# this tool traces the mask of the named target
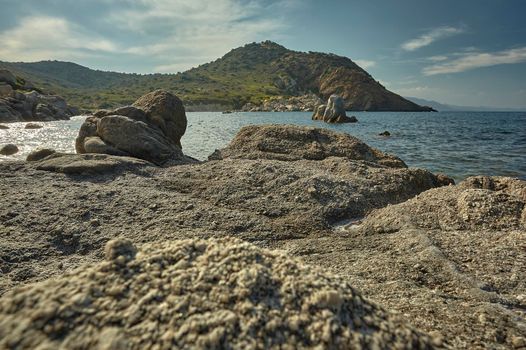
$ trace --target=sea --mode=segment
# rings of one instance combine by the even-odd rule
[[[350,134],[383,151],[397,155],[411,167],[425,168],[433,172],[445,173],[459,181],[471,175],[490,175],[518,177],[526,180],[526,112],[449,112],[427,113],[393,112],[347,112],[359,118],[357,123],[333,125],[311,120],[311,112],[237,112],[226,114],[219,112],[188,112],[188,128],[182,139],[183,150],[186,154],[204,161],[215,150],[226,146],[242,126],[256,124],[289,124],[313,126]],[[25,123],[9,123],[9,130],[0,130],[0,145],[8,143],[16,144],[21,151],[10,157],[0,155],[0,161],[25,158],[29,152],[38,147],[52,148],[58,151],[75,152],[74,142],[85,116],[75,116],[71,120],[40,123],[45,126],[40,129],[24,129]],[[378,135],[387,130],[392,136],[386,137]]]

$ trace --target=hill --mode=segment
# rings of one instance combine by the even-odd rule
[[[423,105],[429,106],[436,110],[445,112],[448,111],[454,111],[471,112],[469,111],[478,112],[521,112],[525,110],[524,108],[505,108],[501,107],[481,106],[462,106],[446,104],[431,100],[413,97],[404,97],[407,99],[418,104]]]
[[[335,92],[344,98],[347,110],[390,111],[429,111],[430,108],[420,106],[386,89],[369,74],[348,58],[325,53],[293,51],[270,41],[260,43],[252,43],[232,50],[222,57],[214,61],[178,74],[151,74],[143,75],[100,71],[90,69],[74,63],[55,61],[44,61],[32,63],[21,63],[0,62],[0,68],[7,69],[47,91],[56,93],[64,97],[72,104],[85,109],[108,108],[128,104],[147,92],[161,88],[169,90],[181,97],[185,104],[193,109],[206,108],[220,109],[227,108],[239,108],[248,102],[259,104],[264,100],[273,96],[282,96],[289,97],[312,93],[326,99]]]

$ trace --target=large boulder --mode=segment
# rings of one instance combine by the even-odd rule
[[[183,155],[180,144],[180,139],[186,129],[186,116],[182,103],[177,97],[166,91],[158,90],[139,98],[133,106],[122,107],[114,110],[102,110],[95,112],[93,116],[86,119],[80,129],[76,142],[76,153],[98,153],[114,155],[126,155],[146,160],[158,165],[171,164],[192,161]]]
[[[396,156],[384,153],[377,149],[370,147],[360,140],[345,133],[340,133],[325,129],[290,125],[254,125],[243,127],[227,147],[214,153],[209,159],[239,158],[250,159],[271,159],[293,161],[302,159],[321,160],[330,157],[342,157],[354,160],[362,160],[388,167],[397,168],[406,168],[406,164]]]
[[[78,110],[74,107],[68,106],[66,102],[62,97],[54,95],[47,95],[36,91],[26,92],[22,92],[18,90],[14,90],[9,96],[0,97],[0,122],[44,121],[67,120],[72,116],[78,114]]]
[[[14,90],[13,90],[12,86],[8,84],[0,83],[0,97],[8,97],[12,96]]]
[[[312,118],[314,120],[319,120],[324,121],[328,123],[348,123],[357,122],[357,119],[354,117],[348,117],[346,114],[344,101],[340,96],[336,95],[331,95],[328,100],[327,105],[320,105],[314,109],[314,112]]]
[[[92,348],[96,349],[181,348],[226,349],[265,348],[318,348],[341,349],[352,347],[378,349],[431,349],[440,342],[413,328],[396,316],[367,300],[341,277],[315,266],[309,266],[296,259],[231,238],[220,240],[190,240],[174,241],[144,246],[139,253],[130,240],[118,239],[109,241],[105,248],[106,261],[92,266],[85,266],[60,278],[14,290],[3,297],[0,303],[0,348],[10,348],[14,343],[19,348]]]
[[[143,111],[147,114],[149,122],[157,127],[176,145],[180,148],[182,148],[180,141],[185,132],[187,125],[187,120],[184,107],[182,102],[179,98],[165,90],[157,90],[140,97],[133,105],[133,106]]]

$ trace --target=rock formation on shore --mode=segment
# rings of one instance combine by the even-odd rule
[[[18,78],[8,71],[0,69],[0,122],[46,121],[61,120],[66,120],[79,113],[77,109],[67,105],[66,101],[62,97],[55,95],[48,95],[43,93],[28,82]]]
[[[274,295],[284,287],[270,283],[270,289],[260,287],[283,270],[301,293],[295,299],[302,303],[317,291],[330,289],[348,283],[373,301],[361,303],[372,306],[361,327],[371,327],[393,341],[390,325],[375,328],[378,312],[375,302],[396,312],[401,321],[395,335],[427,344],[427,337],[407,330],[407,322],[430,335],[432,345],[463,349],[482,348],[506,349],[525,345],[524,313],[526,300],[524,241],[526,233],[526,181],[507,178],[474,177],[452,186],[449,178],[420,169],[407,168],[401,159],[374,149],[351,136],[322,129],[283,125],[245,126],[228,146],[214,153],[207,162],[160,167],[136,158],[99,154],[52,154],[33,162],[10,161],[0,163],[0,192],[4,196],[0,212],[0,300],[0,328],[20,325],[8,334],[10,341],[39,339],[52,342],[66,321],[74,325],[61,340],[84,341],[103,339],[134,342],[143,335],[145,344],[161,337],[168,331],[161,315],[175,315],[174,300],[164,296],[175,288],[190,299],[197,297],[200,290],[211,291],[243,274],[220,274],[222,267],[245,266],[249,293],[240,303],[221,299],[234,294],[218,293],[219,298],[207,298],[209,309],[185,309],[184,302],[182,315],[173,318],[178,326],[165,336],[185,343],[193,330],[189,325],[204,326],[194,340],[222,339],[232,344],[246,340],[240,329],[233,338],[224,310],[251,300],[247,313],[256,307],[250,295],[251,286],[260,289],[259,299]],[[279,249],[326,271],[308,283],[316,269],[241,242],[194,240],[234,236],[264,248]],[[342,319],[359,311],[343,304],[330,323],[338,333],[326,339],[337,342],[345,329],[361,338],[356,326],[345,328]],[[261,330],[268,340],[279,341],[279,330],[295,331],[281,318],[269,311],[265,323],[284,326]],[[171,284],[164,280],[179,270],[182,278],[195,270],[200,279],[186,290],[186,284]],[[341,299],[336,292],[315,299],[331,305]],[[285,310],[304,310],[284,302],[273,310],[288,316]],[[56,309],[49,301],[55,295],[66,302]],[[317,324],[319,314],[315,311],[305,325]],[[102,262],[107,241],[120,238],[106,249],[107,262]],[[35,285],[31,283],[66,274],[67,276]],[[303,337],[286,338],[293,344],[301,344]],[[89,291],[95,293],[87,305],[85,295]],[[291,269],[304,269],[306,273],[294,274]],[[130,241],[140,249],[132,260],[134,248]],[[215,271],[217,278],[211,278],[206,271]],[[200,275],[195,269],[200,266],[206,270]],[[48,316],[53,326],[44,327]],[[156,271],[161,266],[168,275]]]
[[[85,267],[57,279],[7,294],[0,301],[0,347],[35,348],[102,348],[106,349],[183,348],[237,349],[256,348],[347,348],[352,344],[365,348],[430,349],[440,344],[408,326],[378,306],[366,300],[342,278],[279,253],[261,249],[238,240],[186,240],[145,245],[138,253],[130,240],[119,239],[108,242],[105,249],[106,261],[91,267]]]
[[[337,95],[331,95],[328,100],[327,104],[321,104],[316,107],[312,116],[312,120],[318,120],[323,121],[329,123],[349,123],[358,122],[355,116],[347,117],[343,99]]]
[[[240,110],[244,112],[278,112],[301,111],[313,111],[315,107],[321,103],[321,99],[313,93],[299,96],[289,97],[281,96],[277,96],[266,99],[259,105],[250,102],[244,105]]]
[[[86,119],[81,128],[75,144],[77,153],[96,153],[123,156],[131,156],[146,160],[158,165],[192,162],[190,158],[185,157],[182,152],[180,140],[186,131],[187,122],[184,107],[178,98],[165,90],[157,90],[139,98],[132,106],[122,107],[112,111],[102,110],[95,112],[93,116]]]

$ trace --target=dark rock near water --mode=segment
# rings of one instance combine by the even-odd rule
[[[391,134],[389,131],[386,131],[379,133],[379,137],[380,136],[388,137],[392,135]]]
[[[46,121],[61,120],[67,120],[72,116],[78,114],[78,109],[68,106],[65,100],[60,96],[44,94],[30,83],[26,81],[22,84],[19,84],[15,76],[13,84],[12,74],[8,71],[4,70],[0,70],[0,80],[6,82],[7,84],[0,85],[0,122]]]
[[[56,153],[56,151],[52,149],[45,148],[43,149],[37,149],[28,154],[27,158],[26,156],[26,161],[38,161],[45,158],[50,155]]]
[[[0,130],[6,130],[10,128],[6,125],[0,124]]]
[[[34,123],[28,123],[25,125],[25,129],[39,129],[44,127],[40,124]]]
[[[13,144],[7,144],[5,145],[0,147],[0,154],[3,155],[9,156],[10,155],[16,154],[19,150],[17,146]]]
[[[112,111],[102,110],[95,112],[93,117],[88,117],[81,127],[76,142],[77,153],[97,153],[113,155],[132,156],[152,162],[159,165],[193,162],[193,159],[184,156],[180,146],[180,140],[186,129],[187,122],[184,107],[178,98],[166,91],[157,90],[138,99],[133,106],[122,107]]]

